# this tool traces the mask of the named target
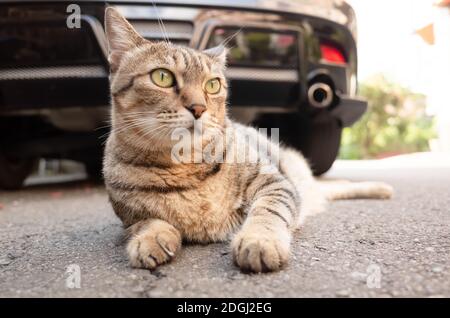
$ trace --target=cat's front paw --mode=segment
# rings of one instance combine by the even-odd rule
[[[181,235],[173,226],[163,221],[155,220],[152,221],[144,228],[131,238],[127,246],[127,250],[130,262],[133,267],[142,268],[153,269],[160,265],[168,262],[173,258],[174,258],[181,246]]]
[[[234,262],[244,271],[257,272],[255,273],[264,272],[277,271],[287,264],[290,254],[290,243],[288,238],[283,238],[273,234],[267,233],[254,233],[242,232],[237,234],[232,243],[232,247]]]

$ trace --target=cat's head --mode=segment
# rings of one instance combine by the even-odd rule
[[[226,59],[226,48],[216,48],[201,52],[187,47],[172,44],[166,41],[154,42],[142,38],[119,12],[113,8],[107,8],[105,16],[105,27],[108,44],[111,73],[110,79],[113,106],[112,113],[113,133],[120,135],[136,145],[157,147],[170,145],[172,132],[178,128],[192,129],[200,124],[206,135],[220,134],[225,124],[226,117],[227,84],[224,74]]]

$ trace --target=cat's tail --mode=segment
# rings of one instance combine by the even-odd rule
[[[346,180],[322,180],[318,179],[317,183],[321,191],[329,201],[355,199],[389,199],[393,196],[394,190],[392,186],[382,182],[353,182]]]
[[[339,200],[362,199],[390,199],[393,195],[394,191],[391,185],[381,182],[353,182],[345,180],[329,180],[325,181],[321,180],[314,180],[314,182],[303,182],[300,187],[300,193],[303,199],[297,225],[297,227],[301,226],[305,221],[306,219],[323,211],[326,207],[328,202]]]
[[[294,150],[289,148],[284,148],[280,157],[280,167],[282,171],[295,186],[301,198],[299,209],[300,212],[297,219],[297,226],[303,224],[306,218],[324,211],[329,201],[353,199],[387,199],[391,198],[394,192],[393,188],[389,185],[381,182],[353,182],[345,180],[323,180],[314,178],[307,162],[301,154]]]

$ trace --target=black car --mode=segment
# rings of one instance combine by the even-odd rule
[[[357,60],[355,18],[352,8],[343,1],[273,0],[207,0],[185,1],[170,0],[152,1],[145,0],[103,1],[0,1],[0,188],[18,188],[31,171],[37,158],[66,158],[84,162],[89,174],[96,175],[100,171],[103,143],[108,133],[109,101],[107,52],[103,23],[105,7],[114,5],[146,39],[161,40],[165,31],[172,42],[200,49],[204,49],[225,42],[230,49],[227,75],[231,85],[230,107],[232,117],[242,122],[266,128],[279,128],[281,141],[302,151],[316,175],[322,174],[330,168],[338,153],[342,128],[353,124],[366,111],[366,102],[357,98]]]

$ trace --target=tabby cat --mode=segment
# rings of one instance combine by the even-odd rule
[[[109,51],[112,110],[111,115],[112,129],[107,141],[104,160],[104,174],[106,186],[113,209],[122,222],[128,234],[127,251],[131,266],[152,269],[173,259],[181,249],[182,241],[204,243],[231,240],[231,248],[234,261],[243,271],[262,272],[278,270],[288,263],[292,233],[307,216],[322,210],[327,200],[351,198],[390,198],[392,187],[381,183],[331,183],[323,185],[314,179],[305,159],[295,150],[279,146],[260,134],[257,130],[233,122],[227,116],[227,82],[224,74],[226,63],[226,50],[221,47],[201,52],[165,41],[151,42],[142,38],[114,8],[107,8],[105,22]],[[213,161],[174,161],[173,150],[179,141],[173,138],[174,131],[180,128],[193,133],[201,122],[200,132],[204,139],[200,142],[200,152],[211,143],[224,144],[212,153]],[[219,160],[227,151],[241,153],[232,147],[240,143],[243,136],[249,136],[271,150],[266,157],[240,162]],[[246,151],[260,155],[251,144]],[[199,148],[188,146],[184,151],[192,149],[194,154]],[[225,131],[233,132],[224,139]]]

